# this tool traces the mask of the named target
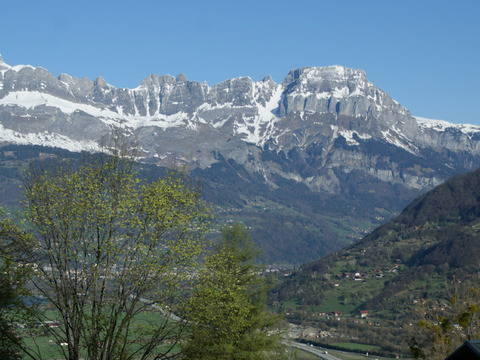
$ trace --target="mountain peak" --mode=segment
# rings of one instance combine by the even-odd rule
[[[102,88],[107,87],[108,87],[108,85],[104,78],[100,76],[99,78],[98,76],[94,82],[95,86],[98,87]]]
[[[266,75],[268,76],[263,77],[261,81],[264,82],[274,82],[274,81],[271,75]]]
[[[338,65],[330,65],[332,66],[310,67],[303,67],[291,70],[284,81],[288,83],[299,80],[308,81],[333,81],[342,82],[354,80],[366,82],[367,81],[366,74],[363,70],[350,68]]]
[[[5,71],[11,68],[11,66],[5,63],[3,58],[1,54],[0,55],[0,71]]]
[[[161,75],[151,74],[148,76],[141,82],[140,87],[157,87],[162,85],[163,84],[172,84],[172,85],[179,81],[183,79],[186,81],[186,77],[182,74],[177,75],[177,77],[173,77],[173,76],[168,74],[164,75]]]
[[[181,73],[176,76],[176,81],[179,82],[186,82],[187,80],[186,74],[185,76],[183,73]]]
[[[343,76],[347,76],[351,74],[360,74],[365,75],[364,71],[360,69],[355,69],[340,65],[329,65],[327,66],[321,66],[305,67],[301,68],[305,71],[311,72],[313,71],[317,73],[317,74],[328,75]]]

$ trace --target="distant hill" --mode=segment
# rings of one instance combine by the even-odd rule
[[[377,229],[357,243],[334,254],[303,266],[277,287],[272,295],[274,303],[279,304],[293,317],[320,318],[322,313],[336,311],[351,317],[359,317],[359,310],[369,310],[369,317],[389,321],[411,318],[413,306],[424,299],[445,297],[447,280],[454,278],[464,280],[480,272],[480,169],[470,173],[454,177],[413,201],[398,217]]]

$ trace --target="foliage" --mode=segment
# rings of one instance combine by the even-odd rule
[[[192,323],[191,336],[183,350],[185,357],[192,360],[223,359],[227,360],[240,359],[264,359],[271,358],[272,353],[281,351],[277,336],[270,332],[277,319],[265,310],[265,293],[264,282],[258,274],[258,269],[253,263],[255,256],[255,251],[245,229],[240,224],[223,229],[222,240],[213,253],[208,256],[205,261],[205,267],[199,275],[199,284],[190,300],[186,309],[186,316]]]
[[[45,313],[37,313],[39,322],[47,333],[54,338],[60,356],[68,360],[89,359],[95,360],[160,359],[171,356],[186,323],[175,318],[170,312],[174,304],[181,301],[183,295],[182,288],[188,286],[197,258],[203,247],[202,241],[208,218],[208,212],[197,191],[180,177],[171,176],[148,183],[141,183],[133,169],[133,163],[128,156],[93,157],[80,164],[65,162],[47,168],[34,165],[30,168],[25,184],[25,203],[27,223],[34,240],[34,248],[28,260],[37,267],[30,281],[36,292],[54,306],[61,326],[47,326]],[[137,320],[146,311],[154,311],[164,314],[157,323],[139,326]],[[34,345],[28,350],[31,358],[41,358]]]
[[[451,297],[446,301],[430,301],[420,306],[418,310],[421,314],[422,320],[419,321],[416,336],[412,338],[410,346],[412,354],[415,358],[424,359],[441,360],[445,358],[466,340],[477,340],[480,336],[480,289],[477,282],[474,284],[454,284]]]
[[[29,240],[15,224],[7,218],[0,208],[0,359],[10,360],[20,359],[20,354],[21,340],[18,333],[18,325],[24,316],[24,309],[20,300],[20,296],[26,293],[24,283],[29,272],[27,267],[18,266],[22,264],[20,255],[23,249],[29,244]]]

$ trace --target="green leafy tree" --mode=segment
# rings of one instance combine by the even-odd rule
[[[0,209],[0,359],[9,360],[15,360],[21,358],[22,341],[18,332],[18,328],[25,318],[25,308],[20,300],[21,295],[26,295],[26,290],[24,284],[29,272],[28,267],[22,267],[22,254],[29,243],[29,239],[27,235],[20,230],[14,223],[6,217],[4,212]]]
[[[29,263],[36,268],[30,280],[35,293],[53,307],[53,311],[37,313],[39,323],[53,343],[48,346],[55,347],[54,357],[75,360],[83,359],[96,360],[162,359],[172,357],[187,321],[174,317],[175,305],[182,301],[184,288],[189,286],[198,256],[203,248],[203,235],[207,227],[208,212],[197,191],[182,178],[175,176],[159,179],[151,183],[141,183],[134,170],[132,158],[118,152],[116,156],[93,156],[79,164],[61,163],[55,166],[32,166],[27,176],[25,189],[27,222],[34,241],[34,248],[30,254]],[[42,359],[41,346],[37,342],[38,336],[33,336],[27,355],[34,359]],[[48,321],[54,321],[61,326],[48,326]]]
[[[206,257],[204,269],[199,273],[199,284],[195,289],[187,307],[186,316],[191,322],[191,335],[189,340],[184,346],[183,351],[184,357],[191,360],[236,359],[267,359],[272,358],[272,354],[282,354],[282,348],[279,344],[279,337],[271,330],[278,319],[266,311],[266,295],[265,282],[259,275],[259,268],[253,264],[256,254],[254,246],[244,227],[240,225],[234,225],[223,230],[221,242],[215,249],[213,253]]]
[[[16,299],[14,294],[13,287],[8,276],[5,273],[5,269],[2,265],[0,269],[0,358],[2,359],[9,360],[20,359],[20,350],[17,344],[20,340],[16,332],[15,324],[10,315],[11,315],[10,307],[14,305]]]
[[[418,359],[422,359],[443,360],[466,340],[475,340],[480,338],[480,290],[477,279],[476,281],[463,284],[461,283],[452,285],[451,295],[448,300],[429,301],[418,308],[421,318],[415,331],[416,335],[411,339],[410,348],[413,356]]]

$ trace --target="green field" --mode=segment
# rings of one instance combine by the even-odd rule
[[[37,333],[33,336],[29,335],[24,336],[23,339],[25,346],[32,352],[36,354],[41,354],[41,357],[46,360],[62,358],[62,349],[66,349],[66,347],[60,347],[54,337],[46,331],[47,330]],[[138,314],[132,323],[132,341],[137,335],[134,334],[142,334],[142,331],[152,326],[158,325],[158,323],[162,323],[166,320],[164,315],[158,311],[154,310],[151,310]],[[43,313],[44,319],[55,320],[59,320],[60,318],[58,312],[46,308]],[[32,359],[24,354],[24,359]],[[140,335],[144,337],[149,335]],[[133,346],[141,346],[136,344]],[[179,349],[175,349],[174,352]]]
[[[360,305],[374,295],[381,291],[389,277],[383,278],[371,278],[365,281],[361,281],[345,280],[339,281],[340,287],[325,290],[323,294],[324,298],[321,305],[315,306],[311,306],[311,311],[323,312],[342,311],[344,314],[357,315],[354,311]]]
[[[350,350],[355,350],[368,352],[369,351],[380,351],[381,347],[373,345],[349,342],[341,342],[332,344],[331,345],[344,348]]]
[[[57,359],[62,357],[61,350],[53,341],[54,341],[53,337],[45,336],[37,336],[33,338],[33,337],[24,338],[24,342],[26,346],[30,349],[32,349],[36,352],[40,353],[44,359]],[[32,359],[26,355],[23,356],[24,359]]]
[[[299,349],[295,349],[293,353],[294,356],[293,359],[298,360],[318,360],[319,358],[319,357],[310,353]]]
[[[370,359],[387,360],[391,360],[392,358],[379,357],[374,355],[368,356],[368,357],[363,354],[346,352],[333,350],[329,350],[328,353],[342,360],[363,360]]]

